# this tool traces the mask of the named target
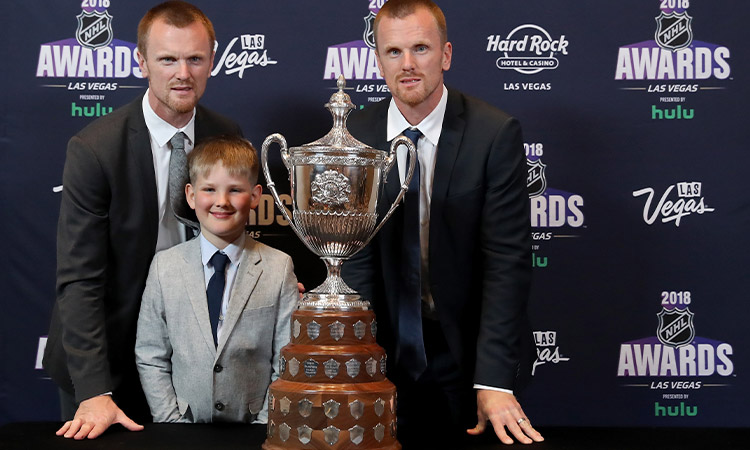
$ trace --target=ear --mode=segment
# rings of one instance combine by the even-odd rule
[[[449,70],[450,68],[452,57],[452,45],[450,42],[446,42],[443,48],[442,69],[444,72]]]
[[[141,71],[143,78],[148,78],[149,75],[145,57],[141,54],[139,50],[136,49],[136,53],[139,67]]]
[[[195,210],[196,208],[195,195],[195,191],[192,185],[193,184],[188,183],[185,188],[186,198],[189,205],[191,209]]]
[[[251,194],[250,205],[253,210],[257,208],[259,204],[262,194],[262,187],[260,184],[256,184],[253,188],[251,192]]]

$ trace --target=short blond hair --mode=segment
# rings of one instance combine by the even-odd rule
[[[209,39],[209,44],[212,51],[216,39],[213,25],[209,18],[197,7],[189,3],[182,1],[167,1],[152,8],[146,13],[139,23],[137,33],[137,47],[140,54],[146,58],[146,53],[149,35],[152,24],[158,20],[162,20],[169,25],[181,29],[189,26],[197,22],[202,24],[206,29]]]
[[[206,177],[217,164],[221,163],[231,176],[238,176],[247,178],[253,186],[257,183],[259,168],[259,164],[256,150],[248,140],[238,136],[217,136],[205,140],[198,144],[188,155],[188,162],[190,181],[193,185],[199,177]]]
[[[447,25],[445,16],[441,9],[432,0],[388,0],[379,11],[374,20],[373,27],[375,41],[377,49],[377,32],[381,19],[385,17],[401,19],[414,13],[420,8],[425,8],[432,14],[436,23],[442,46],[447,42]]]

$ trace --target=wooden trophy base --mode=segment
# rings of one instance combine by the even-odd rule
[[[347,450],[356,449],[399,450],[401,446],[396,439],[396,387],[385,377],[386,367],[385,351],[375,341],[376,325],[373,311],[334,311],[296,310],[292,317],[292,340],[282,351],[280,366],[281,377],[270,385],[267,438],[262,448],[266,450],[311,449]]]

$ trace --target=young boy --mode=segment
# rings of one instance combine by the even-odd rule
[[[214,422],[223,421],[267,423],[267,388],[278,376],[278,362],[281,348],[288,343],[290,336],[290,318],[299,298],[291,257],[245,235],[245,228],[250,210],[256,208],[261,196],[261,186],[257,184],[258,164],[256,151],[248,141],[234,137],[221,137],[202,142],[188,156],[190,182],[186,187],[187,200],[200,222],[201,232],[197,238],[156,254],[151,265],[138,319],[135,354],[140,379],[155,422]]]

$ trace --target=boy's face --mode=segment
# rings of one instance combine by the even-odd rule
[[[220,163],[213,167],[206,176],[199,176],[194,184],[186,184],[186,197],[191,208],[195,210],[198,219],[201,225],[201,231],[206,238],[219,249],[223,249],[239,237],[244,231],[245,225],[248,221],[250,211],[258,206],[262,190],[260,185],[252,185],[245,176],[231,176],[221,162]]]

